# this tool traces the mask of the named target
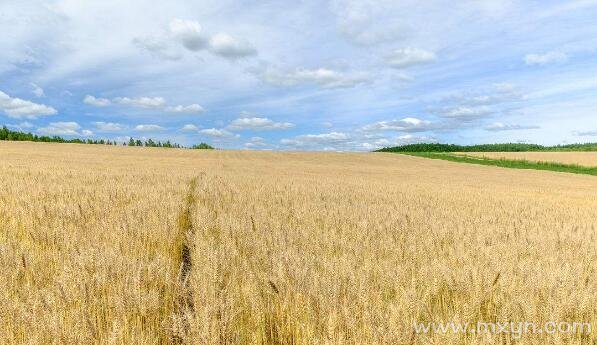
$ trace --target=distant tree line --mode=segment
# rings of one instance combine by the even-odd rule
[[[514,143],[492,144],[468,145],[445,144],[437,143],[420,143],[418,144],[411,144],[393,147],[388,147],[377,150],[377,152],[518,152],[541,151],[597,151],[597,143],[573,144],[550,146],[545,146],[536,144]]]
[[[208,149],[210,150],[215,148],[210,145],[206,143],[202,142],[199,144],[194,145],[193,144],[192,149]]]
[[[11,130],[4,126],[0,129],[0,141],[24,141],[39,142],[62,143],[92,144],[103,145],[118,145],[129,146],[152,147],[175,148],[185,148],[179,144],[168,141],[163,142],[150,139],[145,140],[130,138],[128,142],[122,142],[120,145],[116,140],[98,139],[66,139],[59,136],[39,136],[35,134]],[[215,149],[211,146],[202,142],[202,143],[192,146],[193,149]]]
[[[0,130],[0,140],[7,141],[23,141],[42,142],[65,143],[93,144],[100,144],[99,140],[93,140],[89,139],[85,140],[79,139],[65,139],[61,137],[57,136],[39,136],[35,134],[9,130],[5,125]],[[103,145],[110,141],[101,140]]]
[[[139,139],[135,139],[131,137],[128,142],[129,143],[123,143],[123,145],[127,146],[133,146],[154,147],[175,148],[181,148],[182,146],[176,143],[171,143],[169,140],[165,142],[157,141],[150,139],[143,141]]]

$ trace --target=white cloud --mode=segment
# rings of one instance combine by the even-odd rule
[[[479,92],[467,92],[456,94],[445,100],[444,101],[455,103],[462,106],[496,105],[502,103],[525,101],[526,96],[520,92],[513,86],[509,84],[495,84],[492,88]]]
[[[169,27],[170,31],[174,38],[180,41],[185,48],[191,51],[198,51],[206,48],[208,43],[208,38],[202,32],[202,27],[198,22],[189,20],[180,19],[176,18],[171,21]]]
[[[208,128],[210,129],[204,129],[199,131],[200,134],[208,136],[215,138],[223,138],[240,137],[224,129]]]
[[[366,150],[370,151],[379,149],[385,147],[391,146],[391,142],[387,139],[386,138],[382,138],[375,141],[373,143],[367,142],[362,143],[362,147]]]
[[[350,135],[345,133],[337,132],[329,132],[331,133],[319,134],[315,135],[311,134],[299,136],[297,138],[305,139],[307,140],[321,142],[335,142],[342,141],[346,140],[350,138]]]
[[[485,130],[490,131],[498,131],[519,130],[536,129],[540,128],[539,126],[531,125],[508,124],[507,124],[500,122],[495,122],[485,127]]]
[[[119,123],[105,122],[95,122],[94,124],[97,129],[98,130],[102,132],[118,132],[126,130],[128,127],[125,125]]]
[[[431,108],[430,111],[444,118],[462,122],[471,122],[483,118],[491,117],[498,113],[503,114],[512,112],[523,101],[527,99],[514,85],[507,83],[497,83],[487,87],[481,88],[477,90],[472,90],[462,91],[454,93],[450,96],[444,98],[440,101],[441,105],[436,109]]]
[[[155,36],[138,37],[133,39],[133,43],[139,48],[147,51],[157,57],[167,60],[180,60],[182,56],[181,50],[177,48],[179,44],[187,50],[193,52],[197,52],[206,50],[215,55],[228,59],[233,60],[254,55],[258,52],[247,40],[236,37],[224,32],[213,35],[206,34],[201,25],[196,21],[177,18],[171,21],[165,35]]]
[[[4,111],[9,117],[18,119],[23,118],[30,119],[34,119],[41,116],[55,115],[58,111],[52,107],[17,98],[13,98],[0,90],[0,110]]]
[[[135,130],[141,132],[153,132],[162,131],[166,128],[164,128],[158,125],[150,124],[140,124],[135,127]]]
[[[45,93],[43,89],[41,87],[34,83],[30,83],[30,85],[32,88],[32,92],[37,98],[45,97]]]
[[[245,148],[250,149],[257,149],[266,147],[267,145],[264,138],[260,137],[252,137],[249,141],[244,144]]]
[[[288,129],[294,127],[294,124],[287,122],[275,122],[267,118],[257,117],[246,117],[233,120],[228,127],[228,129],[233,130],[281,130]]]
[[[87,104],[99,107],[102,107],[107,106],[111,104],[111,100],[104,98],[97,98],[91,95],[87,95],[84,99],[83,102]]]
[[[89,136],[90,131],[84,130],[80,133],[78,131],[82,127],[76,122],[53,122],[48,125],[49,126],[38,128],[37,131],[40,135],[55,136]]]
[[[113,102],[124,105],[143,108],[159,108],[165,105],[165,99],[161,97],[138,97],[134,98],[122,97],[113,98]]]
[[[225,33],[219,33],[210,38],[209,44],[209,48],[211,52],[222,57],[230,59],[236,59],[253,55],[255,55],[257,52],[253,46],[249,42],[235,38]]]
[[[542,54],[527,54],[524,59],[525,63],[528,65],[545,65],[553,63],[560,63],[568,61],[568,54],[558,51],[553,51]]]
[[[431,63],[436,61],[437,57],[433,52],[416,48],[406,47],[408,48],[404,48],[395,50],[390,54],[386,58],[387,63],[392,67],[397,68],[407,68],[412,66]]]
[[[347,88],[356,86],[364,83],[369,82],[370,78],[362,74],[348,74],[326,68],[310,69],[301,68],[288,72],[282,72],[268,68],[258,73],[262,80],[271,84],[285,86],[293,86],[299,84],[315,84],[325,88]]]
[[[136,107],[147,108],[157,108],[161,107],[165,105],[165,99],[161,97],[137,97],[133,98],[125,97],[116,97],[111,100],[104,98],[97,98],[91,95],[87,95],[84,99],[83,102],[87,104],[95,106],[102,107],[114,104],[118,104]]]
[[[180,130],[184,132],[198,132],[200,128],[193,124],[185,124]]]
[[[365,142],[361,145],[368,151],[380,149],[386,147],[398,146],[419,143],[427,143],[438,142],[434,137],[422,136],[415,136],[411,134],[407,134],[405,135],[399,136],[391,140],[384,138],[379,139],[373,142]]]
[[[187,114],[204,112],[206,110],[198,104],[193,104],[186,106],[181,105],[171,106],[165,106],[166,100],[162,97],[137,97],[133,98],[125,97],[117,97],[112,99],[112,100],[104,98],[97,98],[88,94],[84,99],[84,103],[95,106],[102,107],[114,104],[118,104],[135,107],[144,108],[163,108],[164,111],[172,113],[182,113]]]
[[[94,132],[90,130],[86,130],[86,129],[81,131],[81,136],[93,136]]]
[[[363,132],[356,131],[352,133],[334,132],[329,133],[300,135],[293,138],[282,139],[279,143],[283,146],[291,149],[308,150],[339,151],[370,151],[385,147],[424,142],[437,142],[436,138],[429,136],[420,136],[409,134],[401,135],[391,139],[377,133]]]
[[[168,40],[158,38],[154,37],[144,37],[142,38],[134,38],[133,43],[139,48],[147,51],[153,55],[159,58],[166,60],[176,61],[181,59],[182,55],[180,51],[174,48],[170,45]]]
[[[351,136],[349,134],[340,132],[329,132],[331,133],[316,134],[312,134],[300,135],[295,137],[291,139],[283,139],[279,142],[285,146],[289,146],[299,148],[301,147],[316,146],[340,144],[346,143],[347,141],[351,140]]]
[[[447,118],[462,120],[464,121],[478,119],[492,114],[493,112],[489,107],[485,106],[474,107],[462,106],[458,106],[456,107],[449,107],[445,108],[438,112],[440,116]]]
[[[164,109],[166,112],[177,113],[191,114],[192,113],[201,113],[205,111],[203,107],[198,104],[190,104],[192,105],[184,106],[180,105],[174,106],[169,106]]]
[[[438,125],[429,121],[410,117],[409,117],[398,120],[381,121],[363,126],[361,130],[370,132],[372,131],[387,130],[407,132],[422,132],[431,130],[438,129]]]

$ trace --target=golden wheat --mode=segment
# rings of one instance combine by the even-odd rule
[[[519,341],[510,334],[415,334],[412,322],[442,322],[569,321],[597,323],[597,246],[595,240],[597,217],[597,179],[591,176],[495,168],[391,154],[298,153],[202,151],[1,142],[0,147],[0,258],[3,268],[0,278],[0,343],[68,343],[327,344],[540,344],[551,343],[586,344],[595,342],[592,333],[525,334]]]

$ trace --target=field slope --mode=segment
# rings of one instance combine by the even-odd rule
[[[0,343],[92,343],[313,344],[495,344],[594,343],[594,335],[582,333],[526,334],[519,341],[513,334],[415,333],[413,322],[450,322],[564,321],[597,323],[597,242],[597,180],[592,176],[494,168],[404,155],[166,150],[132,147],[0,142],[0,261]]]

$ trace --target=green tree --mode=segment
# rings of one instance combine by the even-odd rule
[[[213,149],[215,148],[210,145],[206,143],[202,142],[199,144],[193,145],[192,149]]]

